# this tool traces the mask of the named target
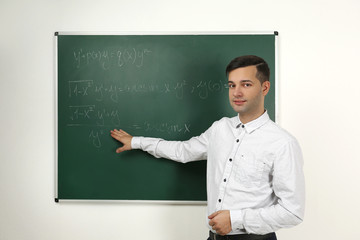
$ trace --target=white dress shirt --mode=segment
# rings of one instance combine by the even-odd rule
[[[156,138],[134,137],[131,144],[133,149],[141,149],[155,156],[169,159],[184,163],[199,160],[207,159],[207,185],[208,215],[220,210],[230,210],[232,230],[228,235],[245,233],[264,234],[275,231],[281,228],[294,226],[302,222],[304,212],[305,196],[302,153],[299,145],[296,139],[272,121],[266,111],[262,116],[246,124],[242,124],[238,116],[231,118],[224,118],[213,123],[211,127],[198,137],[194,137],[187,141],[166,141]]]

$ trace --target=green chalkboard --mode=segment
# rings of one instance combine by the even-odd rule
[[[56,34],[57,90],[57,180],[56,199],[109,200],[206,201],[206,161],[202,161],[184,164],[162,159],[157,159],[139,150],[116,154],[115,150],[122,145],[110,137],[110,129],[120,128],[136,136],[158,137],[169,140],[186,140],[203,132],[215,121],[225,116],[232,117],[236,114],[229,105],[227,83],[225,68],[232,59],[241,55],[259,55],[267,61],[271,70],[271,89],[266,101],[266,107],[273,120],[275,115],[275,34],[263,34],[251,35],[237,34],[221,35],[217,34],[209,35],[82,35]]]

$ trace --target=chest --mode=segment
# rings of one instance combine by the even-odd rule
[[[211,154],[208,160],[215,178],[223,179],[225,175],[235,183],[240,184],[246,187],[260,186],[263,183],[268,183],[270,182],[278,144],[276,139],[261,132],[248,134],[245,130],[240,129],[239,131],[226,131],[218,132],[216,139],[213,139],[211,146],[212,150],[208,150]]]

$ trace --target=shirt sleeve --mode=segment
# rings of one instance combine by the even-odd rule
[[[230,211],[231,222],[233,230],[242,229],[249,233],[264,234],[275,231],[281,228],[285,228],[295,226],[303,221],[305,205],[305,187],[303,169],[303,160],[301,150],[296,140],[293,140],[282,147],[278,152],[274,163],[273,178],[273,187],[274,193],[277,197],[277,201],[273,206],[256,209],[250,209],[234,210]]]
[[[207,157],[208,145],[210,137],[211,137],[212,127],[211,127],[199,136],[190,139],[186,141],[166,141],[162,139],[158,138],[137,137],[133,137],[131,144],[133,149],[140,149],[147,152],[152,155],[158,158],[165,158],[173,160],[179,162],[183,163],[200,160],[205,160]]]

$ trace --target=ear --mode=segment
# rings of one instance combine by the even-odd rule
[[[270,89],[270,81],[265,81],[262,85],[262,92],[263,96],[266,96],[268,93]]]

